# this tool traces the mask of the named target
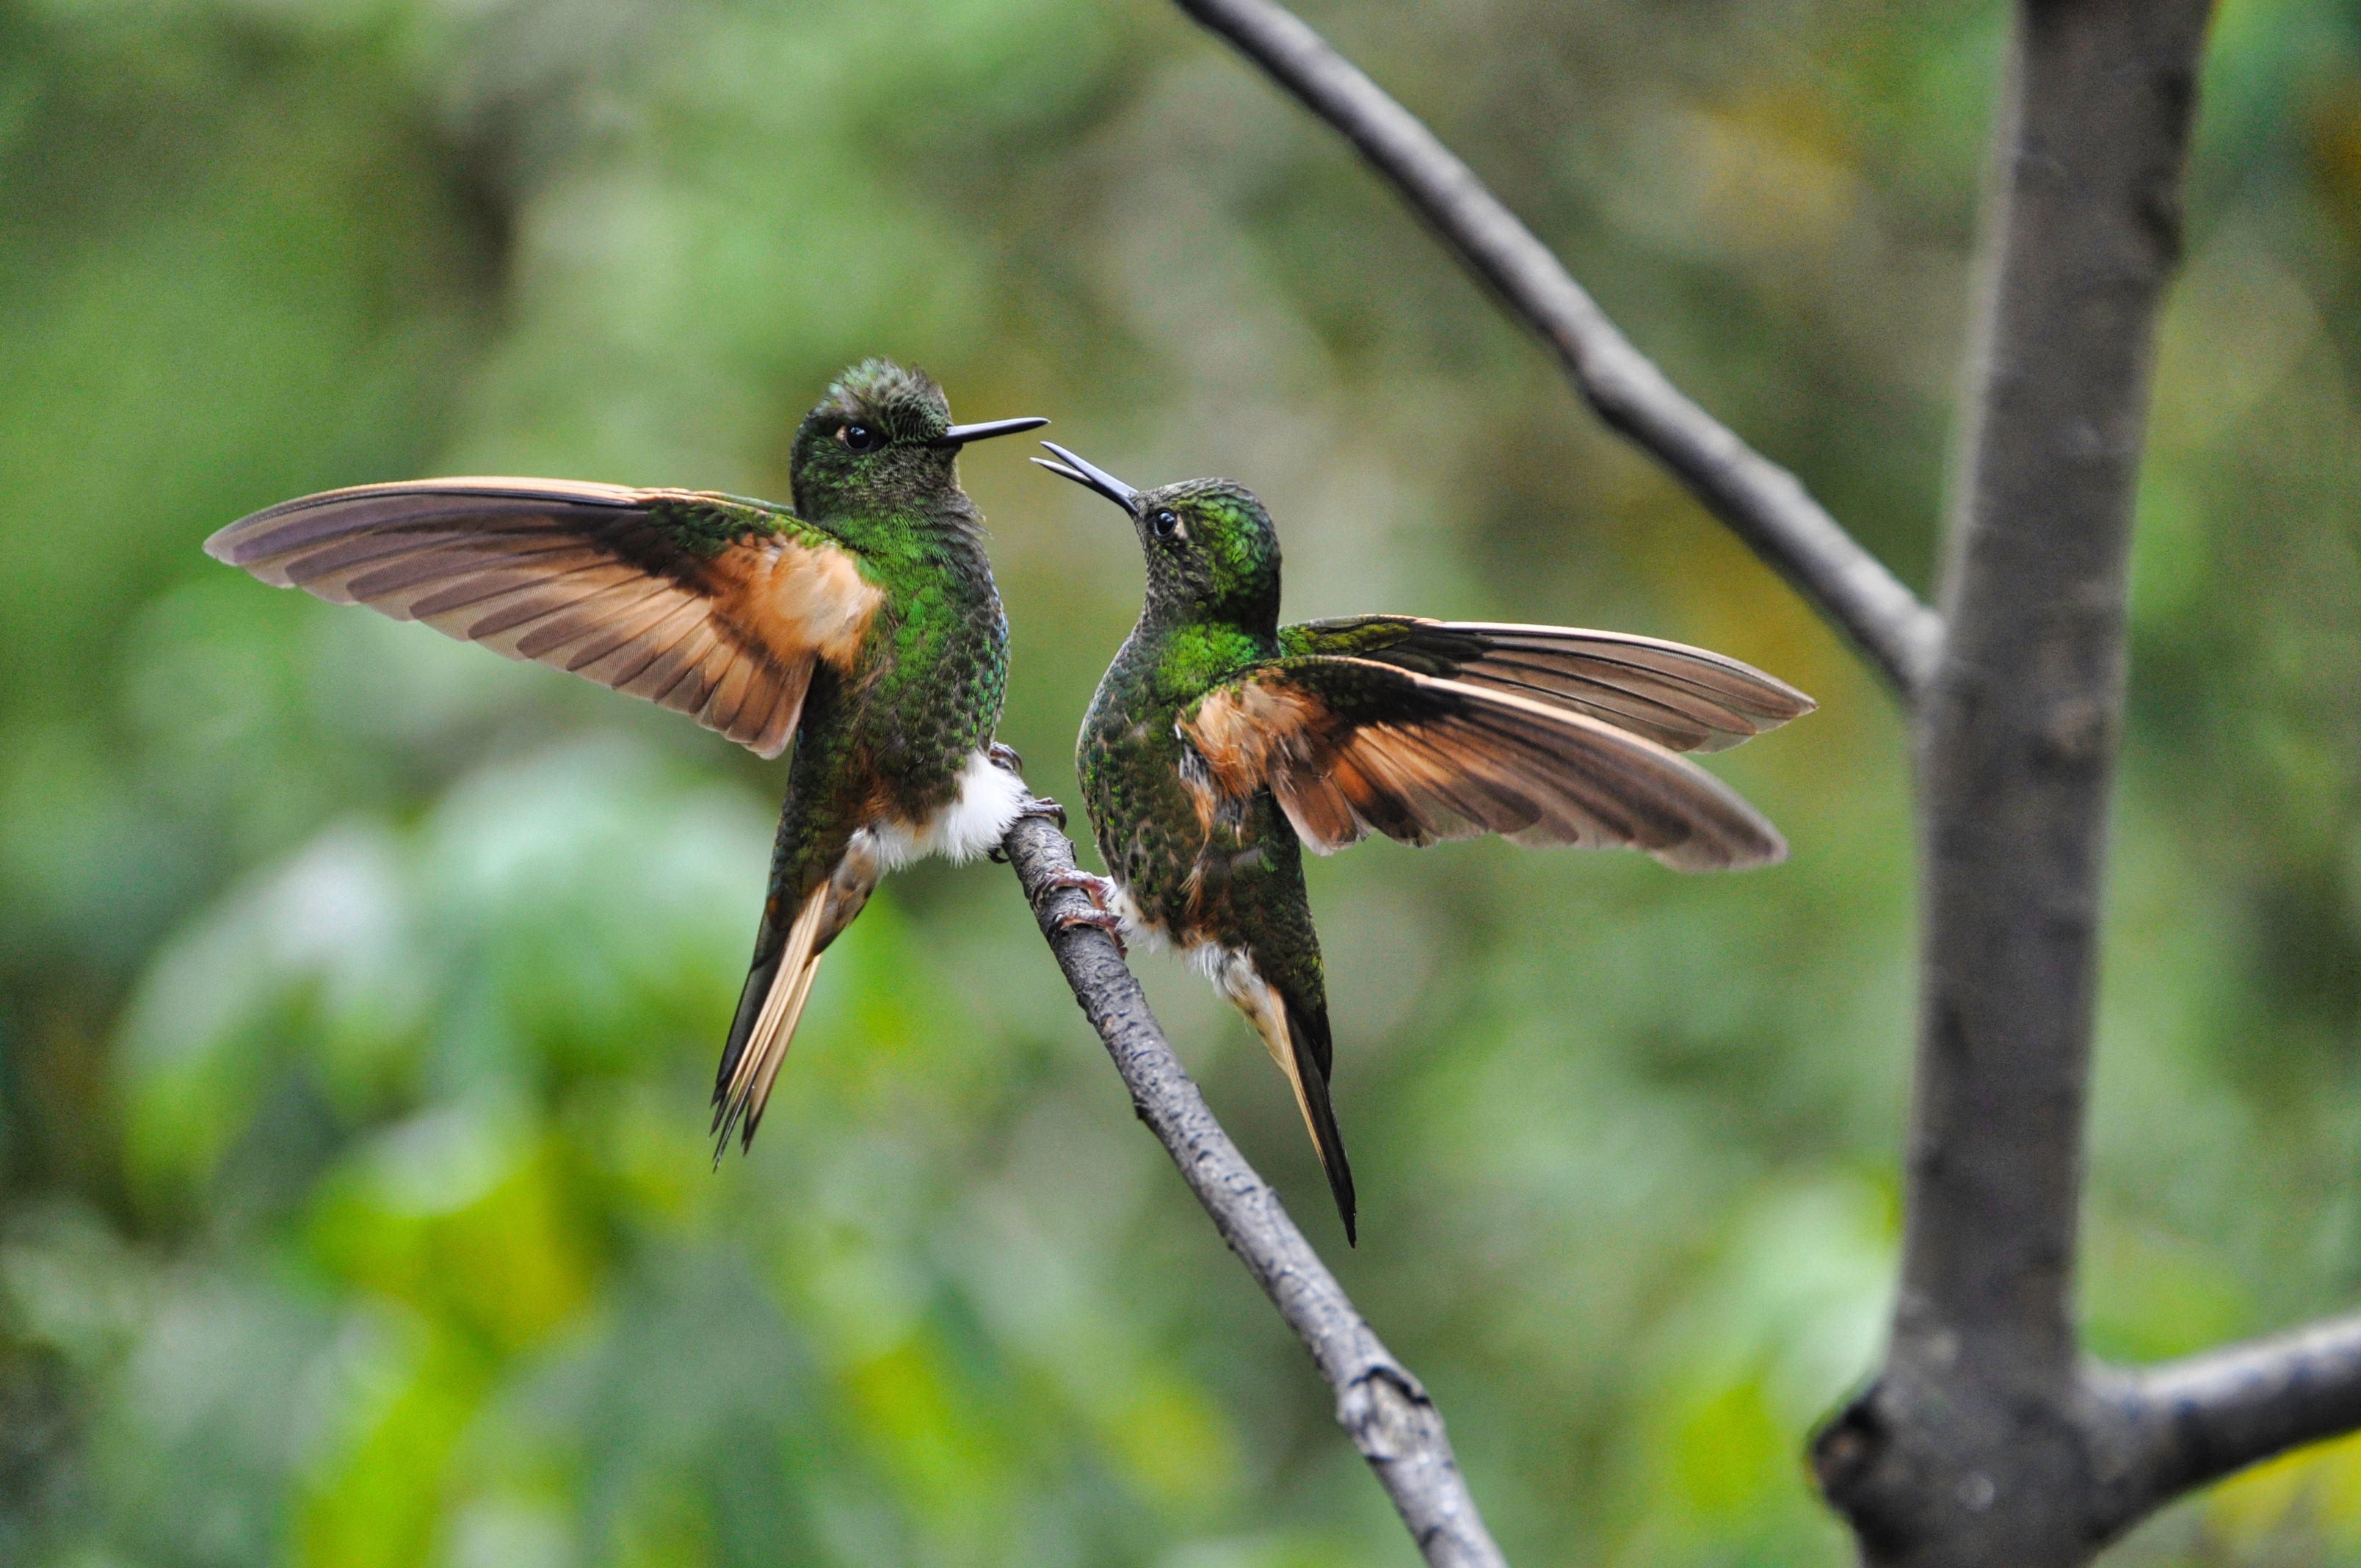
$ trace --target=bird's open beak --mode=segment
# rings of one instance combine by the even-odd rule
[[[1113,502],[1130,514],[1137,493],[1134,488],[1067,449],[1053,443],[1043,441],[1042,444],[1060,461],[1035,458],[1033,462],[1056,475],[1083,486]]]
[[[1048,425],[1050,422],[1048,418],[1031,416],[952,426],[928,444],[939,448],[956,448],[972,442],[1034,430]]]

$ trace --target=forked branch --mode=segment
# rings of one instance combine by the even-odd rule
[[[1076,869],[1071,844],[1049,821],[1026,817],[1011,827],[1002,845],[1080,1005],[1099,1035],[1132,1096],[1138,1116],[1159,1138],[1224,1238],[1304,1344],[1337,1398],[1337,1417],[1390,1497],[1432,1568],[1505,1568],[1456,1467],[1441,1416],[1416,1378],[1384,1347],[1283,1209],[1276,1192],[1249,1166],[1217,1121],[1161,1031],[1113,940],[1102,930],[1060,924],[1091,906],[1079,891],[1043,892],[1056,874]]]
[[[1680,391],[1625,337],[1552,253],[1432,131],[1276,0],[1176,0],[1184,12],[1232,42],[1310,109],[1349,139],[1507,306],[1551,344],[1576,388],[1604,421],[1663,463],[1705,504],[1867,654],[1905,700],[1914,701],[1933,665],[1942,631],[1938,617],[1830,516],[1792,474],[1755,451]]]

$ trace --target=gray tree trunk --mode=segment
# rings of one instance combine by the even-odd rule
[[[2181,246],[2180,189],[2210,0],[2031,0],[2018,8],[1995,147],[1970,420],[1941,598],[1947,635],[1917,716],[1922,935],[1917,1083],[1909,1152],[1903,1274],[1888,1355],[1877,1384],[1821,1437],[1817,1454],[1827,1495],[1854,1522],[1867,1563],[1915,1566],[2081,1564],[2126,1520],[2112,1495],[2129,1451],[2124,1412],[2083,1376],[2071,1309],[2109,802],[2123,709],[2129,545],[2158,306]]]

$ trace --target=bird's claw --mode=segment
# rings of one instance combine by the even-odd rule
[[[1127,948],[1122,934],[1124,922],[1120,916],[1110,910],[1093,909],[1060,917],[1054,929],[1058,932],[1086,927],[1104,931],[1113,941],[1119,957],[1127,958]]]
[[[1027,795],[1009,828],[1030,817],[1038,817],[1058,824],[1058,831],[1065,831],[1065,809],[1046,795]],[[999,845],[993,845],[984,853],[984,859],[1000,868],[1008,863],[1008,853]],[[1008,756],[1016,756],[1016,752],[994,740],[994,751],[1008,751]],[[992,758],[993,762],[999,762],[999,758]],[[1016,767],[1011,767],[1011,773],[1016,773]],[[1026,774],[1016,774],[1021,780]]]
[[[1035,817],[1053,820],[1061,832],[1067,828],[1068,819],[1065,808],[1056,800],[1042,796],[1031,796],[1020,808],[1018,814],[1019,818]]]
[[[1034,894],[1036,902],[1060,891],[1082,891],[1088,896],[1095,909],[1104,912],[1110,908],[1118,891],[1112,880],[1076,869],[1051,871],[1042,879]]]
[[[1110,906],[1119,891],[1111,880],[1076,869],[1050,872],[1038,886],[1032,897],[1037,908],[1045,898],[1062,891],[1081,891],[1091,900],[1091,910],[1060,917],[1054,930],[1060,932],[1084,926],[1104,931],[1114,939],[1119,954],[1127,957],[1127,949],[1122,936],[1124,918]]]
[[[988,760],[994,764],[1012,773],[1021,775],[1024,764],[1021,755],[1015,748],[998,740],[992,741],[987,750]]]

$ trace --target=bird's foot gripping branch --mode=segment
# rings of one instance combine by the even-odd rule
[[[1159,1027],[1112,933],[1103,927],[1069,841],[1046,814],[1027,813],[1010,826],[1001,845],[1082,1010],[1098,1034],[1133,1099],[1137,1116],[1157,1135],[1223,1237],[1305,1346],[1337,1398],[1337,1419],[1368,1463],[1432,1568],[1499,1568],[1505,1562],[1486,1530],[1452,1453],[1442,1418],[1417,1378],[1385,1348],[1284,1210],[1276,1192],[1247,1163],[1215,1118]]]

